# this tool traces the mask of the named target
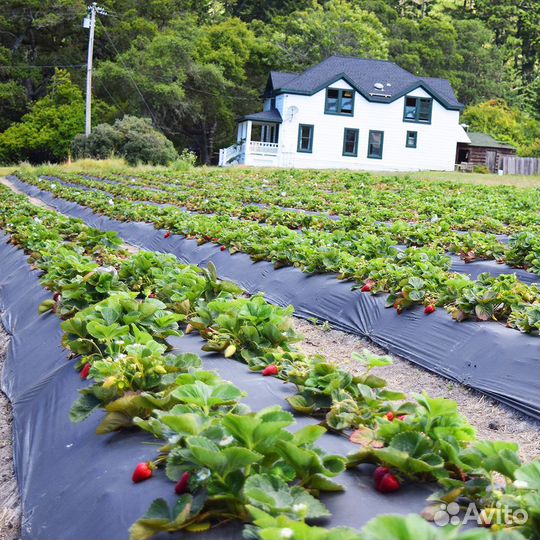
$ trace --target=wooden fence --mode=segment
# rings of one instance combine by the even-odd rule
[[[540,175],[540,158],[507,156],[501,156],[500,160],[501,160],[500,168],[503,170],[503,174],[535,175]]]

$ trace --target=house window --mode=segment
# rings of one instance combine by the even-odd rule
[[[311,153],[313,144],[313,137],[314,125],[299,124],[298,141],[297,152]]]
[[[330,114],[347,115],[352,116],[354,108],[354,90],[328,88],[326,92],[325,113]]]
[[[408,122],[431,123],[432,99],[430,98],[409,97],[405,97],[404,113],[403,120]]]
[[[349,156],[356,157],[358,154],[358,146],[359,130],[357,129],[345,128],[344,132],[343,149],[343,156]]]
[[[272,96],[270,106],[271,110],[275,109],[276,107],[276,99],[277,98],[273,97]]]
[[[406,147],[411,148],[416,148],[417,144],[417,132],[415,131],[407,131],[406,140]]]
[[[369,130],[368,153],[367,157],[369,158],[382,159],[384,133],[384,131],[375,131]]]

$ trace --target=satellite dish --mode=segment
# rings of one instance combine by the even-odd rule
[[[298,108],[297,106],[289,106],[286,113],[288,122],[289,121],[292,121],[293,117],[297,114],[299,109]]]
[[[378,90],[382,90],[384,89],[384,85],[381,83],[374,83],[374,87]]]

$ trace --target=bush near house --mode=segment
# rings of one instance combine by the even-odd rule
[[[113,125],[104,123],[97,126],[88,138],[83,135],[77,135],[73,141],[72,147],[74,156],[78,158],[87,157],[102,159],[107,158],[114,154],[124,157],[129,164],[134,165],[140,162],[156,165],[166,165],[179,157],[171,141],[153,127],[150,121],[146,119],[127,115],[115,121]]]

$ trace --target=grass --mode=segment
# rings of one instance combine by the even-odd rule
[[[11,174],[15,171],[17,167],[15,166],[7,166],[3,167],[0,167],[0,177],[6,176]]]
[[[490,174],[441,171],[418,171],[416,172],[375,172],[374,175],[381,176],[409,176],[413,178],[429,181],[446,181],[490,185],[507,185],[526,188],[536,187],[540,187],[540,176],[510,175],[499,176],[498,174]]]
[[[507,185],[526,188],[540,187],[540,176],[508,175],[500,176],[496,174],[467,173],[461,172],[431,171],[405,172],[397,172],[393,171],[381,172],[371,172],[376,176],[408,176],[412,178],[430,181],[446,181],[490,185]],[[129,166],[122,158],[110,158],[103,160],[84,159],[58,164],[59,168],[67,172],[86,171],[94,175],[116,173],[129,174],[135,176],[139,173],[152,171],[157,172],[173,169],[180,171],[187,169],[186,164],[180,161],[171,165],[170,167],[145,165]],[[0,176],[11,174],[18,166],[0,167]],[[336,169],[336,173],[341,172]]]

